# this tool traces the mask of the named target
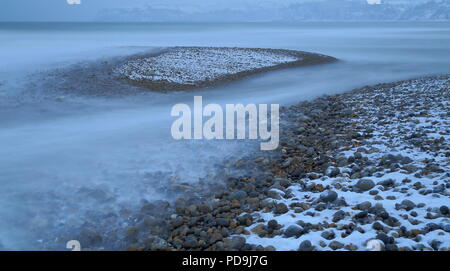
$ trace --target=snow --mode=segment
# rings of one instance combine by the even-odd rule
[[[419,193],[424,189],[413,189],[413,183],[420,182],[428,189],[432,190],[438,184],[445,184],[449,181],[450,165],[450,158],[443,154],[448,150],[450,127],[448,107],[435,105],[439,102],[433,96],[446,99],[433,90],[448,90],[448,79],[442,80],[417,81],[412,84],[406,83],[392,89],[390,93],[383,92],[383,95],[392,95],[395,103],[405,103],[410,105],[406,112],[419,113],[414,111],[415,103],[427,98],[431,105],[427,116],[413,117],[405,119],[397,113],[392,119],[384,119],[388,124],[379,125],[375,120],[373,124],[374,135],[362,145],[341,151],[335,156],[342,156],[349,157],[362,147],[373,151],[363,154],[371,161],[381,161],[382,157],[389,154],[412,158],[412,162],[407,165],[415,165],[419,170],[410,174],[405,170],[399,169],[395,171],[388,169],[365,178],[371,179],[375,184],[385,180],[392,179],[396,184],[395,188],[383,189],[380,185],[376,185],[374,189],[378,189],[382,200],[376,200],[368,191],[361,193],[356,192],[350,189],[346,191],[336,188],[338,184],[344,187],[354,186],[361,178],[351,179],[349,174],[352,170],[348,167],[340,167],[340,175],[332,178],[319,174],[321,178],[317,180],[301,179],[305,182],[320,184],[324,187],[334,187],[339,198],[343,197],[349,206],[330,206],[322,211],[317,211],[312,208],[297,214],[293,209],[282,215],[260,212],[252,213],[256,220],[265,222],[274,219],[282,226],[281,232],[301,220],[306,223],[326,225],[324,230],[333,230],[337,236],[331,240],[326,240],[321,237],[322,230],[308,232],[297,238],[286,238],[281,235],[270,238],[262,238],[254,234],[247,236],[247,243],[266,246],[272,245],[278,250],[297,250],[301,241],[308,240],[318,249],[331,249],[327,246],[333,241],[339,241],[345,245],[352,244],[357,246],[359,250],[367,250],[366,245],[367,241],[376,238],[377,232],[372,227],[373,223],[363,224],[357,224],[364,232],[354,231],[345,238],[341,237],[339,228],[350,223],[355,223],[353,216],[360,211],[355,208],[358,204],[368,201],[373,205],[381,204],[391,217],[395,217],[408,230],[421,230],[429,223],[434,223],[440,225],[449,225],[450,221],[449,217],[442,215],[429,220],[426,215],[439,213],[439,206],[450,206],[450,194],[447,189],[441,193]],[[423,250],[434,250],[430,247],[432,240],[441,242],[440,249],[450,249],[450,233],[440,229],[419,235],[418,240],[401,237],[395,238],[396,245],[403,248],[416,249],[421,245]],[[432,140],[443,137],[447,147],[433,152],[404,142],[405,137],[418,130],[426,133],[426,140]],[[286,199],[272,200],[277,203],[283,203],[289,206],[293,203],[305,202],[312,205],[319,197],[320,193],[303,189],[301,185],[294,183],[287,189],[294,197]],[[427,166],[430,159],[439,165],[443,172],[432,172],[424,176],[417,176],[416,173]],[[339,209],[350,214],[335,224],[336,228],[326,228],[327,224],[332,224],[332,217]],[[409,211],[397,207],[404,200],[409,200],[417,204],[423,204],[423,207],[417,207]],[[370,104],[360,106],[371,112],[377,112],[380,108]],[[387,234],[397,234],[396,227],[387,227],[391,229]],[[363,101],[367,96],[361,96],[356,95],[354,99]],[[355,118],[355,123],[365,123],[363,118]],[[246,228],[250,232],[258,224]],[[314,211],[314,216],[306,215],[309,211]],[[411,211],[415,211],[418,216],[412,217]],[[425,97],[416,97],[415,93]],[[388,226],[380,220],[381,225]],[[390,136],[386,136],[385,132],[389,132]],[[405,178],[411,181],[404,182]]]
[[[223,76],[263,68],[275,66],[279,64],[293,62],[301,60],[301,58],[288,54],[284,51],[278,51],[266,49],[226,48],[194,47],[176,47],[168,50],[159,55],[129,61],[121,66],[115,71],[131,80],[142,81],[148,80],[153,81],[164,81],[181,84],[195,84],[198,82],[217,80]]]

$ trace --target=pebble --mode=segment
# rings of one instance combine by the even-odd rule
[[[335,234],[334,231],[330,230],[329,231],[325,231],[321,233],[321,237],[322,237],[327,240],[331,240],[335,238]]]
[[[288,238],[292,237],[296,237],[296,238],[300,237],[303,233],[303,228],[301,226],[297,225],[290,225],[284,232],[284,236]]]
[[[241,190],[239,191],[235,191],[230,194],[229,197],[230,200],[241,200],[247,198],[248,196],[247,192]]]
[[[283,214],[288,212],[289,210],[287,206],[285,205],[287,204],[282,203],[278,203],[276,206],[275,210],[275,214]]]
[[[232,249],[239,250],[244,247],[246,243],[246,239],[243,237],[231,237],[233,238],[228,238],[224,239],[224,245]]]
[[[337,241],[332,241],[331,243],[330,241],[329,247],[334,250],[342,249],[344,246],[345,245]]]
[[[306,241],[301,242],[299,246],[298,251],[313,251],[314,249],[314,248],[312,244],[309,240],[304,240]]]
[[[372,189],[375,185],[375,184],[372,180],[368,179],[360,179],[355,186],[358,190],[363,191],[367,191]]]
[[[338,195],[335,191],[329,190],[330,191],[326,191],[320,194],[320,201],[324,202],[326,203],[335,201],[337,199]]]
[[[276,220],[273,219],[269,221],[267,225],[269,229],[275,230],[280,228],[281,227]]]
[[[345,218],[346,215],[344,211],[340,210],[336,212],[333,216],[333,217],[332,221],[336,223]]]
[[[326,171],[325,170],[325,174],[329,177],[335,177],[340,174],[340,169],[335,167],[328,167]]]
[[[366,201],[364,202],[363,202],[357,205],[357,208],[362,211],[368,211],[372,206],[371,202],[367,201]]]
[[[416,206],[416,204],[409,200],[403,200],[401,203],[401,204],[406,211],[409,211],[415,208]]]

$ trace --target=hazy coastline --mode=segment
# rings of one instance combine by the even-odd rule
[[[248,156],[225,159],[207,181],[194,184],[182,183],[167,183],[164,192],[173,195],[170,200],[150,201],[127,212],[128,222],[126,227],[110,227],[121,223],[122,217],[108,215],[107,223],[90,223],[72,232],[88,249],[169,250],[224,250],[228,251],[249,250],[366,250],[368,240],[380,239],[385,250],[450,250],[449,235],[448,178],[450,148],[448,144],[448,114],[445,110],[450,102],[449,76],[436,76],[370,86],[335,95],[329,95],[281,109],[282,125],[281,147],[274,153],[266,153],[253,150]],[[399,106],[405,107],[398,116],[392,109]],[[58,244],[49,244],[49,248],[58,249]],[[413,102],[416,97],[422,97],[421,103]],[[91,217],[92,222],[99,218]]]
[[[141,207],[143,201],[152,202],[169,199],[172,195],[163,193],[168,179],[190,187],[216,173],[216,164],[230,157],[243,158],[253,147],[236,142],[228,144],[211,144],[207,142],[189,142],[175,143],[168,137],[171,122],[170,109],[176,103],[192,103],[192,95],[202,95],[206,103],[277,103],[291,105],[369,85],[431,75],[448,73],[450,49],[447,23],[332,23],[253,24],[154,24],[136,23],[116,24],[74,23],[64,24],[38,23],[0,24],[1,39],[0,48],[0,112],[2,125],[0,129],[0,179],[4,188],[0,193],[1,208],[0,239],[4,249],[23,249],[42,248],[44,239],[50,240],[61,232],[66,232],[57,249],[65,249],[63,239],[73,239],[81,223],[87,226],[102,213],[101,220],[112,231],[118,228],[106,218],[111,217],[113,221],[129,222],[131,209]],[[107,73],[89,79],[91,69],[95,67],[115,67],[115,59],[144,52],[151,48],[159,49],[174,46],[187,46],[287,48],[291,50],[309,51],[332,56],[342,60],[331,64],[289,68],[253,76],[210,89],[165,93],[141,91],[125,82],[110,80]],[[100,245],[85,246],[100,249]],[[86,236],[92,236],[90,231],[85,231]]]

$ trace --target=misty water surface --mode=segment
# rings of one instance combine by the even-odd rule
[[[279,103],[285,105],[327,94],[337,93],[366,85],[449,72],[450,62],[450,23],[314,23],[292,24],[154,24],[0,23],[0,249],[28,249],[39,248],[41,242],[58,227],[63,230],[70,223],[75,223],[84,211],[101,209],[98,203],[77,194],[80,188],[98,188],[117,196],[108,208],[137,204],[144,199],[150,200],[162,198],[153,189],[151,181],[145,179],[146,174],[157,171],[178,171],[183,181],[192,182],[214,171],[213,164],[230,155],[241,155],[252,147],[243,148],[241,142],[174,142],[170,136],[170,109],[176,102],[192,103],[194,95],[202,95],[205,103]],[[64,95],[64,102],[57,101],[54,90],[39,89],[39,82],[51,80],[45,74],[57,68],[64,68],[74,63],[152,50],[166,46],[213,46],[258,47],[293,49],[322,53],[339,58],[340,62],[321,66],[297,68],[267,73],[213,89],[182,93],[146,93],[119,98]],[[46,235],[34,230],[47,228]]]

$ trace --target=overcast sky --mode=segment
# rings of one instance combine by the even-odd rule
[[[207,10],[221,8],[235,8],[239,9],[244,8],[248,9],[258,6],[265,6],[284,5],[296,2],[309,1],[307,0],[81,0],[82,5],[68,5],[66,0],[0,0],[0,21],[78,21],[82,20],[87,21],[93,19],[100,10],[108,8],[127,7],[129,8],[151,6],[157,8],[179,8],[185,11]],[[406,0],[385,0],[392,2],[403,2]],[[416,2],[424,0],[409,0],[406,2]]]

